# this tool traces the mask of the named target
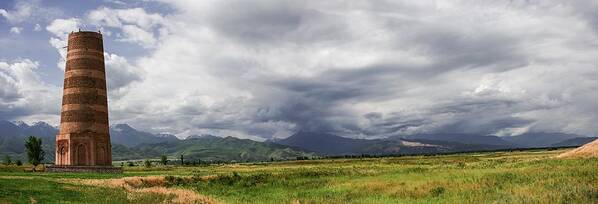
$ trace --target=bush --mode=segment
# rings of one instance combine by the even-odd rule
[[[152,166],[151,161],[147,160],[144,161],[144,166],[147,168],[151,168]]]
[[[440,186],[435,188],[434,188],[430,190],[430,194],[434,197],[437,197],[444,193],[447,190],[444,187]]]
[[[166,176],[165,178],[167,187],[168,186],[178,186],[182,185],[186,183],[184,179],[180,177],[170,176]]]
[[[17,160],[16,163],[17,166],[22,166],[22,164],[21,160]]]
[[[163,165],[167,165],[168,161],[167,157],[164,155],[162,155],[160,159],[161,159],[161,164]]]
[[[9,155],[5,155],[4,162],[5,165],[11,165],[12,163],[11,159]]]

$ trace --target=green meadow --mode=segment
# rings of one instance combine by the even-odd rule
[[[67,173],[39,173],[23,172],[22,167],[10,166],[0,166],[0,203],[218,203],[598,203],[598,158],[576,159],[553,159],[567,149],[505,152],[472,153],[434,156],[415,156],[355,159],[332,159],[263,163],[252,163],[183,167],[177,166],[125,167],[123,174]]]

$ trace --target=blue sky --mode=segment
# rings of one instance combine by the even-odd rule
[[[64,62],[64,46],[66,34],[74,30],[102,30],[104,38],[111,124],[126,123],[149,132],[177,134],[180,138],[195,134],[228,135],[259,140],[287,136],[301,130],[331,133],[349,137],[372,138],[421,133],[468,133],[500,135],[515,135],[527,132],[562,132],[592,135],[597,134],[598,112],[595,102],[598,98],[598,14],[598,3],[590,1],[483,1],[475,0],[423,1],[271,1],[267,0],[235,1],[148,0],[144,1],[107,0],[79,1],[0,1],[0,120],[44,121],[58,125]]]

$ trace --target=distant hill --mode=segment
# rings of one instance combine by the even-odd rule
[[[583,136],[573,134],[559,133],[544,133],[541,132],[537,133],[526,133],[518,136],[502,137],[505,140],[516,144],[522,147],[549,147],[556,143],[558,143],[569,139],[578,138]]]
[[[25,140],[28,136],[33,135],[42,138],[42,148],[46,150],[46,162],[54,159],[54,148],[55,136],[58,131],[57,129],[44,122],[38,122],[30,126],[22,122],[16,122],[14,123],[6,121],[0,121],[0,155],[9,155],[16,159],[24,160],[25,156],[25,151],[24,146]]]
[[[467,145],[456,143],[428,140],[404,139],[396,137],[387,139],[375,139],[371,140],[347,138],[329,134],[306,132],[299,132],[287,138],[276,141],[277,143],[292,146],[326,155],[345,155],[368,154],[382,155],[385,154],[412,154],[439,153],[476,150],[499,149],[493,146],[473,145]]]
[[[591,142],[597,139],[598,139],[598,137],[579,137],[571,139],[570,139],[556,143],[555,143],[550,146],[556,147],[575,146],[581,146]]]
[[[116,153],[115,160],[151,158],[157,158],[161,155],[166,155],[172,158],[178,158],[182,153],[187,160],[195,160],[200,159],[206,161],[266,161],[272,159],[294,159],[299,156],[308,157],[316,156],[316,154],[300,150],[296,148],[278,144],[259,142],[247,139],[241,139],[233,137],[227,137],[223,138],[214,136],[203,136],[190,138],[183,140],[171,141],[152,144],[142,144],[128,149],[123,146],[117,146],[113,149]]]
[[[504,149],[509,148],[514,148],[518,146],[518,145],[511,142],[505,140],[500,137],[496,136],[491,136],[471,134],[447,133],[439,133],[435,134],[419,134],[402,137],[405,139],[425,140],[430,141],[440,141],[456,143],[468,145],[483,145],[492,146],[496,148],[500,148]]]
[[[369,144],[375,143],[375,141],[368,140],[352,139],[324,133],[320,133],[306,132],[301,131],[287,138],[279,140],[275,143],[292,146],[311,151],[317,152],[323,154],[353,154],[362,149]]]
[[[210,135],[192,136],[185,140],[180,140],[173,135],[165,134],[154,134],[137,130],[126,124],[118,124],[110,127],[111,140],[113,144],[113,160],[156,158],[162,155],[179,158],[180,154],[184,154],[186,159],[192,159],[229,161],[233,160],[238,161],[248,161],[269,160],[270,158],[281,159],[295,158],[298,156],[314,156],[315,154],[287,146],[230,137],[223,138]],[[25,160],[24,145],[24,141],[27,136],[32,135],[42,138],[43,144],[43,148],[46,153],[46,162],[53,162],[55,146],[54,145],[55,139],[58,129],[42,122],[36,123],[30,126],[25,123],[17,122],[0,121],[0,156],[7,154],[16,159]]]
[[[527,133],[519,136],[507,137],[488,136],[471,134],[422,134],[382,139],[357,139],[322,133],[301,131],[287,138],[261,142],[231,137],[224,138],[211,135],[195,135],[183,140],[168,134],[154,134],[137,130],[126,124],[117,124],[110,127],[111,140],[113,144],[113,154],[114,160],[156,158],[163,154],[172,157],[177,157],[182,154],[191,159],[235,161],[264,160],[271,158],[293,158],[299,156],[312,156],[316,154],[327,155],[348,155],[371,154],[383,155],[394,154],[412,154],[457,152],[504,149],[526,147],[576,146],[586,143],[591,139],[577,135],[558,133]],[[55,136],[58,132],[57,128],[43,122],[35,123],[31,125],[21,122],[0,121],[0,155],[8,154],[16,158],[24,159],[24,140],[29,135],[41,137],[43,142],[43,147],[47,154],[46,161],[52,161],[54,157],[54,148]]]
[[[150,144],[166,142],[173,141],[177,141],[179,140],[176,136],[167,134],[154,134],[137,130],[126,124],[118,124],[110,126],[110,132],[111,142],[116,144],[120,144],[128,147],[132,147],[141,144]]]

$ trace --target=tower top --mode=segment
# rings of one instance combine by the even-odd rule
[[[80,31],[74,31],[70,33],[69,34],[69,38],[81,36],[90,36],[102,38],[102,33],[99,31],[84,31],[78,30]]]

